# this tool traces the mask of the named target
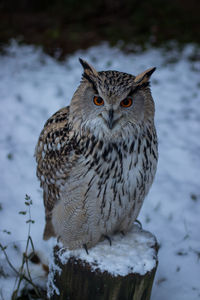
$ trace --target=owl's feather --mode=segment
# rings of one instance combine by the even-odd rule
[[[157,138],[154,123],[154,104],[149,87],[149,79],[155,68],[149,69],[137,76],[115,71],[106,71],[98,72],[85,61],[80,60],[84,69],[83,80],[74,95],[70,105],[58,111],[47,121],[41,134],[36,149],[37,173],[43,189],[46,220],[44,238],[47,239],[51,236],[59,236],[64,245],[70,249],[75,249],[84,245],[88,247],[94,246],[103,237],[111,235],[118,231],[128,231],[137,217],[144,199],[150,188],[155,175],[157,162]],[[126,109],[120,105],[121,101],[131,96],[133,104]],[[97,94],[103,100],[100,107],[95,107],[92,99]]]

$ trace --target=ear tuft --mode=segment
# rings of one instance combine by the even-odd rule
[[[86,61],[80,58],[79,59],[79,60],[84,70],[84,74],[85,74],[90,77],[98,76],[98,74],[94,67],[91,65]]]
[[[91,85],[92,83],[93,89],[94,89],[96,93],[98,93],[97,91],[96,80],[98,76],[98,72],[95,70],[93,66],[92,66],[84,60],[80,58],[79,59],[79,60],[84,70],[82,77],[86,79],[87,79],[87,80]]]
[[[92,71],[92,69],[88,63],[84,60],[80,58],[79,57],[79,62],[80,62],[84,70],[88,69]]]
[[[150,78],[153,73],[156,69],[156,67],[154,67],[149,69],[148,69],[135,77],[134,81],[137,85],[141,85],[149,81]]]

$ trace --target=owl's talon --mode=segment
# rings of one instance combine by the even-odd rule
[[[142,225],[140,221],[136,219],[134,222],[135,224],[136,222],[139,226],[141,230],[142,229]]]
[[[88,249],[86,244],[83,244],[83,248],[84,248],[87,254],[88,256],[89,254]]]
[[[110,246],[112,246],[112,242],[111,238],[107,235],[103,235],[103,237],[109,241]]]

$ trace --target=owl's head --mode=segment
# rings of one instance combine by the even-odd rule
[[[70,113],[75,123],[81,125],[81,129],[87,130],[95,134],[106,136],[117,136],[119,132],[124,132],[128,130],[133,130],[133,127],[137,127],[146,122],[153,122],[154,118],[154,105],[149,86],[149,81],[150,77],[156,68],[151,68],[136,76],[118,71],[103,71],[97,72],[94,67],[80,58],[80,62],[84,70],[81,83],[74,95],[70,107]]]

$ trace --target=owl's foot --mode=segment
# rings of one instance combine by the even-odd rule
[[[103,237],[109,241],[110,246],[112,246],[112,242],[111,238],[107,235],[103,235]]]
[[[89,254],[88,249],[86,244],[83,244],[83,248],[84,248],[87,254],[88,256]]]
[[[135,224],[136,222],[139,226],[141,230],[142,229],[142,225],[140,221],[136,219],[134,222]]]

